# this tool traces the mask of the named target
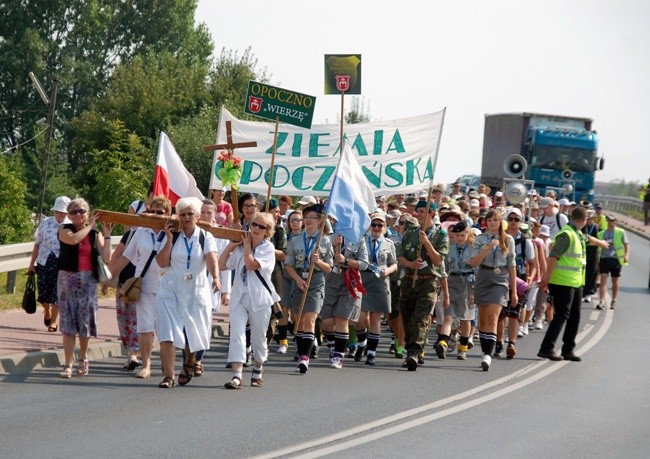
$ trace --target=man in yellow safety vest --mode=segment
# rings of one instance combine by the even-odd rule
[[[585,278],[586,252],[586,243],[606,248],[608,244],[591,236],[587,236],[580,231],[587,222],[587,210],[582,207],[575,207],[571,214],[569,224],[565,225],[555,237],[552,248],[547,261],[547,271],[539,285],[539,289],[549,290],[555,310],[554,318],[549,325],[545,336],[541,344],[538,356],[555,361],[564,360],[578,362],[582,359],[574,353],[576,336],[579,328],[582,297],[582,290]],[[565,327],[561,355],[557,355],[554,350],[555,344],[563,327]]]

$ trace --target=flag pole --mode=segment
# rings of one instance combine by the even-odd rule
[[[426,210],[427,216],[432,201],[431,200],[435,171],[436,171],[438,155],[440,144],[441,137],[443,128],[446,111],[446,107],[443,107],[442,119],[436,147],[436,150],[432,167],[432,172],[430,185],[428,191]],[[412,281],[412,286],[414,289],[418,276],[418,270],[416,269],[413,276]],[[418,242],[417,256],[416,259],[421,257],[422,248],[422,244]]]
[[[309,271],[305,289],[302,296],[298,315],[298,319],[294,325],[299,328],[302,317],[305,304],[315,265],[310,262],[309,265]],[[339,158],[335,172],[335,176],[334,180],[336,180],[336,174],[340,165],[343,151],[344,139],[343,135],[344,121],[344,99],[345,91],[341,91],[341,109],[340,132],[340,137]],[[319,231],[319,235],[315,246],[318,251],[320,247],[320,243],[326,223],[327,217],[327,211],[325,211],[322,223]],[[331,195],[332,186],[330,190],[330,196],[328,196],[328,206],[329,204],[329,199]],[[339,265],[338,261],[336,265]]]
[[[276,116],[275,124],[275,128],[272,152],[271,164],[269,172],[269,179],[267,192],[266,199],[265,212],[268,213],[269,209],[273,180],[274,176],[274,165],[276,153],[277,145],[277,140],[279,128],[279,116]]]

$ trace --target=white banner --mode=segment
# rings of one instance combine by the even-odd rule
[[[370,184],[375,195],[408,194],[428,188],[433,182],[445,110],[435,113],[397,120],[344,125],[344,136]],[[300,196],[306,195],[319,196],[329,195],[340,153],[340,125],[315,125],[309,130],[282,123],[279,128],[272,190],[273,194]],[[275,127],[275,123],[244,121],[236,118],[222,107],[216,144],[226,143],[226,121],[231,121],[233,143],[252,141],[257,141],[257,147],[235,149],[235,155],[244,159],[239,191],[266,194],[267,190]],[[210,188],[221,182],[216,174],[220,166],[217,161],[220,151],[214,151]]]

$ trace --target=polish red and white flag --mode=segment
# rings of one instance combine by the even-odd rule
[[[153,192],[155,196],[164,196],[168,198],[174,207],[179,198],[195,196],[203,201],[204,197],[196,185],[196,181],[186,168],[171,141],[165,133],[161,131],[157,157],[157,163],[155,171]]]

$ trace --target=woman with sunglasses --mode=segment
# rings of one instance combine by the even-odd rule
[[[289,313],[291,306],[291,296],[292,280],[285,266],[285,263],[282,263],[282,279],[283,285],[281,299],[281,303],[283,314],[283,318],[279,320],[277,329],[278,331],[279,346],[277,352],[279,354],[286,354],[288,350],[288,341],[287,337],[288,327]],[[302,233],[303,229],[303,215],[301,210],[295,210],[289,214],[288,218],[287,245],[292,238]]]
[[[493,209],[488,212],[486,216],[487,231],[477,237],[472,252],[472,256],[468,263],[471,268],[479,268],[476,274],[476,280],[474,293],[475,301],[479,308],[479,332],[482,351],[484,355],[481,364],[483,371],[489,371],[497,340],[497,322],[502,308],[507,306],[509,297],[516,305],[518,301],[517,293],[515,252],[514,239],[504,231],[501,213]]]
[[[394,242],[383,236],[386,229],[385,217],[381,213],[371,215],[370,235],[365,238],[369,254],[368,270],[361,272],[362,283],[367,293],[362,297],[361,312],[359,318],[355,325],[355,329],[359,342],[367,341],[367,350],[366,365],[374,366],[376,362],[376,352],[381,334],[381,316],[391,314],[391,296],[389,276],[397,270],[397,261]],[[360,361],[365,348],[359,345],[355,354],[355,361]]]
[[[243,374],[243,366],[247,359],[246,334],[246,325],[250,323],[251,335],[251,343],[254,361],[251,379],[251,387],[263,387],[263,363],[267,360],[268,352],[266,333],[271,315],[272,304],[280,299],[273,286],[271,278],[275,263],[275,248],[269,239],[273,235],[275,224],[273,216],[267,213],[257,213],[250,223],[250,231],[245,234],[242,241],[229,243],[219,259],[220,270],[233,270],[235,274],[230,307],[230,343],[228,353],[228,361],[231,365],[233,376],[224,386],[228,389],[241,389]]]
[[[136,318],[134,318],[137,340],[142,360],[142,369],[136,374],[137,378],[149,378],[151,374],[151,359],[154,341],[154,334],[155,300],[161,277],[161,269],[156,261],[152,260],[144,275],[140,297],[135,303]],[[161,231],[157,232],[152,229],[131,227],[130,231],[134,231],[133,236],[125,241],[124,237],[129,238],[128,234],[124,235],[120,244],[113,255],[109,267],[112,273],[120,276],[119,284],[123,284],[130,277],[142,276],[143,270],[154,250],[158,251],[166,234]],[[156,215],[162,218],[171,216],[171,203],[169,199],[162,197],[156,197],[149,203],[149,210],[145,213]],[[132,357],[126,369],[131,371],[135,369],[137,360]],[[127,303],[120,293],[118,288],[118,303]],[[134,266],[132,271],[123,276],[128,269],[129,263]],[[125,244],[121,250],[121,244]]]
[[[181,227],[180,233],[172,234],[177,222],[169,221],[165,228],[165,237],[162,247],[156,257],[157,263],[163,270],[155,302],[155,326],[160,345],[160,351],[165,377],[158,387],[171,389],[175,384],[175,348],[185,349],[185,357],[178,381],[180,385],[187,385],[193,377],[196,351],[210,348],[212,308],[212,292],[219,292],[221,287],[217,259],[217,250],[214,237],[197,226],[202,203],[198,198],[180,198],[176,204]]]
[[[325,293],[325,274],[332,270],[333,256],[332,243],[328,237],[320,237],[320,246],[316,247],[324,216],[324,205],[316,204],[306,207],[303,211],[305,230],[290,240],[287,249],[287,257],[285,261],[285,268],[293,280],[291,291],[291,310],[294,323],[296,340],[298,351],[298,364],[297,371],[303,374],[307,372],[311,354],[315,339],[315,324],[322,307]],[[299,315],[302,298],[306,290],[307,294],[301,317]],[[306,285],[311,264],[314,268],[310,284]]]
[[[57,286],[60,317],[60,327],[63,339],[65,362],[60,378],[72,378],[72,366],[76,335],[78,335],[80,347],[77,375],[83,376],[88,374],[89,368],[87,356],[90,337],[97,337],[98,301],[97,289],[98,275],[98,255],[106,261],[110,258],[110,233],[113,225],[104,223],[102,233],[96,231],[95,226],[99,213],[88,217],[89,205],[83,198],[75,198],[67,206],[68,217],[71,222],[60,226],[58,233],[60,244],[59,269]]]
[[[231,226],[236,229],[240,229],[244,231],[249,231],[250,224],[253,220],[255,216],[259,211],[258,201],[252,193],[245,193],[240,196],[238,200],[238,207],[241,213],[240,217],[238,222],[234,222]]]

